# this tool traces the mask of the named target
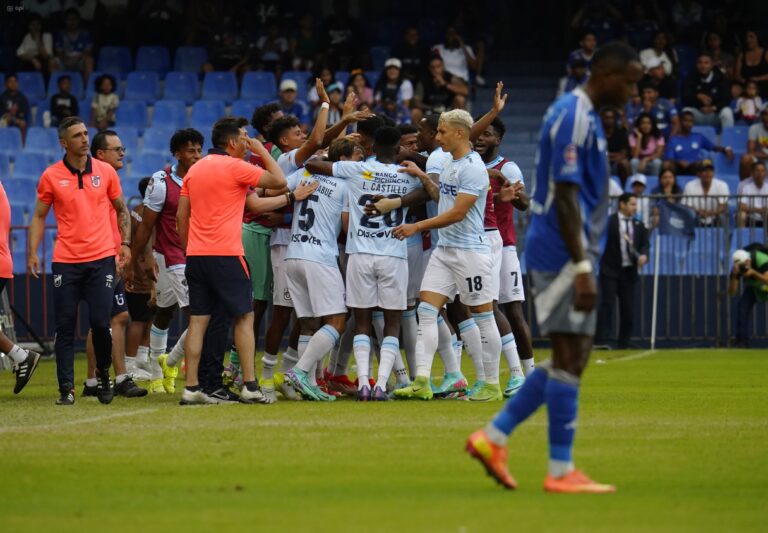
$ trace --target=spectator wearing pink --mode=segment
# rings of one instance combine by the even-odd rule
[[[662,158],[665,148],[665,140],[652,115],[646,112],[641,112],[636,118],[633,131],[629,136],[631,158],[630,162],[633,174],[658,175],[662,165]]]
[[[361,69],[355,69],[350,72],[350,77],[347,86],[347,94],[354,93],[358,97],[358,102],[367,104],[372,107],[374,99],[373,90],[363,72]]]

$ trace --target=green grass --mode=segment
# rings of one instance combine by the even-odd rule
[[[632,360],[607,359],[605,352],[596,354],[584,380],[576,448],[577,464],[598,480],[618,484],[618,494],[605,496],[565,496],[544,494],[541,489],[547,461],[546,412],[539,412],[511,437],[509,464],[521,487],[513,493],[498,488],[462,450],[468,433],[487,421],[502,404],[469,405],[458,401],[317,404],[282,402],[273,406],[230,405],[181,408],[173,396],[129,400],[118,398],[108,407],[80,397],[73,408],[55,407],[54,363],[45,361],[22,396],[13,396],[10,372],[0,378],[0,531],[88,531],[95,526],[107,531],[211,531],[215,528],[236,531],[549,531],[763,531],[768,517],[768,357],[765,351],[675,350]],[[83,375],[84,361],[78,360],[78,377]]]

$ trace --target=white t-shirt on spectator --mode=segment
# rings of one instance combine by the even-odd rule
[[[768,154],[768,132],[763,126],[761,122],[759,122],[750,126],[748,133],[748,140],[753,141],[757,144],[756,149],[764,154]]]
[[[727,183],[717,178],[713,178],[709,191],[705,194],[700,178],[697,177],[686,184],[683,193],[682,204],[694,209],[711,211],[717,209],[719,205],[726,204],[730,193]],[[700,222],[710,224],[714,221],[714,217],[703,217]]]
[[[438,44],[433,47],[434,51],[438,52],[444,63],[445,70],[468,82],[470,74],[466,56],[463,48],[459,47],[452,49],[446,48],[444,44]],[[475,59],[475,54],[470,46],[466,46],[466,50],[471,57]]]
[[[30,55],[36,56],[40,54],[38,47],[37,41],[32,37],[30,33],[27,32],[16,52],[17,57],[20,57]],[[43,46],[50,57],[53,53],[53,47],[52,45],[53,41],[51,33],[45,32],[42,35]]]
[[[768,180],[764,181],[762,187],[758,188],[753,179],[743,181],[740,185],[740,190],[739,194],[750,198],[740,198],[738,203],[746,205],[750,209],[757,208],[763,210],[768,206]],[[755,221],[763,221],[762,215],[758,213],[750,213],[749,218]]]
[[[642,64],[647,71],[651,59],[658,58],[661,62],[667,75],[671,75],[673,68],[673,63],[665,51],[661,55],[657,55],[655,49],[651,48],[646,48],[640,52],[639,56]]]

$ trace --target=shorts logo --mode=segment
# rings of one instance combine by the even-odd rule
[[[512,290],[512,294],[516,296],[520,294],[520,292],[521,292],[519,288],[515,288]]]
[[[286,288],[283,293],[283,297],[285,301],[292,301],[292,299],[288,289]]]
[[[96,175],[92,176],[91,175],[91,179],[92,187],[96,188],[100,187],[100,176]]]
[[[125,303],[124,295],[122,294],[116,294],[115,296],[114,294],[115,301],[117,306],[123,306]]]
[[[106,275],[105,280],[106,278],[106,287],[111,288],[112,288],[114,279],[114,276],[112,275]]]
[[[56,274],[53,276],[54,282],[54,287],[60,287],[62,283],[62,274]]]

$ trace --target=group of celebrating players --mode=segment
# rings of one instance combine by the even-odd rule
[[[465,110],[454,110],[423,118],[416,127],[393,127],[380,117],[356,110],[353,96],[341,122],[326,129],[330,101],[320,80],[315,84],[322,104],[311,134],[305,136],[296,119],[268,105],[256,111],[252,123],[263,139],[249,137],[245,118],[222,118],[213,127],[209,154],[202,156],[203,135],[191,129],[177,131],[170,143],[176,163],[142,183],[143,203],[129,214],[115,169],[102,160],[111,147],[88,146],[87,128],[77,117],[63,120],[58,133],[67,155],[43,174],[30,232],[29,270],[39,272],[38,248],[47,211],[53,206],[59,231],[53,261],[59,406],[75,404],[73,335],[78,302],[84,298],[89,306],[94,369],[83,392],[110,404],[114,394],[145,396],[131,376],[144,372],[152,392],[174,392],[179,364],[187,362],[181,405],[240,402],[269,404],[282,398],[331,401],[344,392],[361,401],[448,397],[480,402],[512,397],[492,423],[470,436],[466,449],[505,488],[517,486],[506,467],[506,439],[512,430],[545,402],[549,410],[550,466],[544,489],[557,492],[613,492],[613,487],[596,483],[574,468],[571,458],[580,377],[588,359],[595,323],[595,285],[592,269],[607,216],[608,177],[605,140],[595,109],[608,104],[622,104],[642,71],[632,49],[615,43],[596,52],[589,84],[559,99],[544,116],[533,195],[529,202],[518,166],[497,153],[506,129],[498,117],[507,99],[498,83],[493,108],[475,122]],[[527,257],[535,292],[538,326],[552,340],[553,359],[534,368],[530,334],[522,313],[522,278],[515,248],[513,209],[528,209],[532,210]],[[117,368],[114,388],[110,379],[113,347],[109,321],[120,277],[125,280],[129,311],[145,342]],[[255,378],[255,336],[271,295],[274,311],[267,331],[261,383]],[[168,327],[176,309],[188,314],[188,328],[167,354]],[[38,362],[31,351],[17,362],[17,387],[25,385]],[[463,347],[471,359],[476,373],[472,387],[460,371]],[[293,314],[296,319],[278,372],[278,347]],[[434,352],[438,352],[446,372],[437,386],[431,380]],[[499,383],[501,353],[509,365],[510,377],[503,389]],[[351,353],[357,368],[356,385],[345,376]],[[228,368],[222,367],[231,329],[234,341]],[[379,357],[376,379],[372,379],[373,356]]]

